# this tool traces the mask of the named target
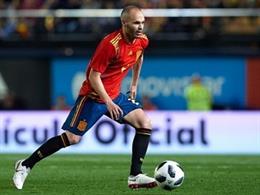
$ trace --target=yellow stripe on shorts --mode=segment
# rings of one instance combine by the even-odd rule
[[[85,95],[80,101],[76,108],[76,112],[75,112],[71,122],[70,125],[72,128],[74,126],[79,116],[82,109],[87,98]]]

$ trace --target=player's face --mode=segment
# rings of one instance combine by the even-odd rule
[[[143,13],[141,11],[137,10],[132,10],[129,14],[129,16],[127,20],[124,24],[126,33],[129,39],[132,40],[137,37],[142,35],[143,32],[145,19]]]

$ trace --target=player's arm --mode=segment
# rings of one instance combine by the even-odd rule
[[[143,62],[143,56],[142,54],[139,58],[139,59],[135,65],[134,64],[133,70],[132,79],[130,87],[130,98],[134,100],[136,97],[137,91],[137,87],[139,79],[139,77],[141,69]]]
[[[107,106],[107,107],[112,119],[119,119],[119,118],[123,113],[123,112],[119,106],[114,103],[107,93],[101,79],[101,73],[97,71],[96,71],[91,68],[89,76],[89,80],[92,87],[99,96],[104,102]]]

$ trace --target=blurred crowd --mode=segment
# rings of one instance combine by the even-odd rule
[[[23,110],[27,109],[27,106],[25,100],[17,95],[14,91],[7,91],[7,93],[1,98],[0,99],[0,110]]]
[[[0,10],[6,10],[10,11],[28,9],[57,9],[112,8],[121,8],[129,4],[133,4],[138,5],[143,8],[260,8],[260,0],[174,0],[144,0],[142,1],[136,0],[53,0],[0,0]],[[28,39],[34,39],[40,35],[50,36],[54,34],[63,34],[74,33],[83,34],[87,33],[92,34],[98,34],[103,35],[111,31],[120,26],[120,22],[119,18],[54,18],[51,16],[44,18],[17,18],[9,16],[11,17],[0,18],[0,39],[8,40],[9,39],[15,38],[27,40]],[[165,38],[165,32],[168,38],[172,35],[174,38],[174,34],[189,33],[196,39],[202,38],[208,34],[216,33],[225,34],[260,34],[260,17],[199,17],[187,18],[183,17],[177,18],[165,18],[161,17],[159,18],[147,18],[146,25],[146,29],[147,34],[160,36]]]

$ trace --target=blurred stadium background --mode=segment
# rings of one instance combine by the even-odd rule
[[[0,0],[0,139],[0,153],[29,153],[49,138],[58,134],[69,109],[73,104],[84,76],[86,66],[98,42],[108,33],[120,27],[119,13],[124,5],[133,4],[141,6],[146,16],[145,32],[151,41],[146,53],[140,80],[138,101],[148,101],[147,111],[154,124],[154,131],[149,149],[149,154],[166,154],[170,158],[177,154],[250,154],[259,156],[260,152],[260,25],[260,0],[146,0],[142,1],[128,0],[96,0]],[[68,153],[107,154],[129,154],[131,150],[131,142],[134,131],[126,125],[119,125],[106,118],[102,118],[79,144],[61,152]],[[200,75],[203,82],[212,95],[212,109],[205,112],[188,112],[185,96],[185,89],[189,84],[193,75]],[[256,159],[248,157],[246,163],[260,169]],[[196,170],[189,160],[177,157],[188,168]],[[130,81],[128,76],[122,87],[125,92]],[[3,159],[15,160],[15,156],[3,155]],[[243,157],[231,162],[239,166],[238,161],[242,161]],[[260,189],[252,187],[252,194]],[[230,166],[224,163],[222,168]],[[230,182],[224,179],[225,184]]]
[[[0,69],[1,73],[0,96],[2,100],[9,91],[17,100],[16,109],[41,110],[51,109],[56,102],[57,96],[65,96],[67,102],[71,107],[73,103],[80,85],[86,65],[97,44],[104,35],[120,27],[120,21],[118,17],[123,6],[132,3],[137,4],[144,8],[147,18],[145,31],[150,39],[150,46],[146,54],[145,64],[142,75],[139,96],[148,95],[160,110],[186,110],[184,88],[188,83],[193,73],[200,73],[213,95],[213,109],[250,110],[260,109],[260,93],[258,89],[259,77],[260,17],[259,9],[260,5],[259,0],[156,0],[138,2],[133,0],[110,1],[74,0],[41,0],[37,1],[27,0],[0,0]],[[126,81],[123,87],[125,90],[128,83]]]
[[[10,184],[15,160],[25,157],[25,153],[30,153],[49,138],[60,133],[60,128],[76,98],[78,90],[84,77],[85,68],[98,42],[108,33],[120,27],[119,15],[123,6],[130,4],[136,4],[142,7],[146,16],[145,32],[151,41],[146,53],[140,80],[138,100],[144,103],[154,126],[148,153],[150,154],[145,161],[146,171],[151,175],[156,164],[166,159],[176,160],[183,165],[186,175],[185,186],[178,191],[179,194],[259,194],[260,115],[260,0],[120,0],[116,1],[108,0],[0,0],[0,162],[0,192],[4,194],[13,194],[14,189]],[[75,155],[72,159],[62,155],[55,156],[43,162],[41,168],[35,171],[25,188],[23,193],[52,194],[87,194],[104,194],[104,190],[116,194],[128,194],[122,175],[128,175],[129,157],[131,146],[134,130],[126,125],[120,125],[104,117],[90,130],[79,145],[61,151],[61,153],[74,153],[90,155]],[[212,109],[205,112],[188,111],[185,96],[185,90],[194,75],[200,75],[203,83],[212,95]],[[126,92],[130,81],[129,76],[122,86]],[[161,194],[159,190],[142,192],[142,194]],[[86,166],[92,167],[85,173]],[[104,180],[108,181],[100,188]],[[70,174],[69,183],[67,179]]]

